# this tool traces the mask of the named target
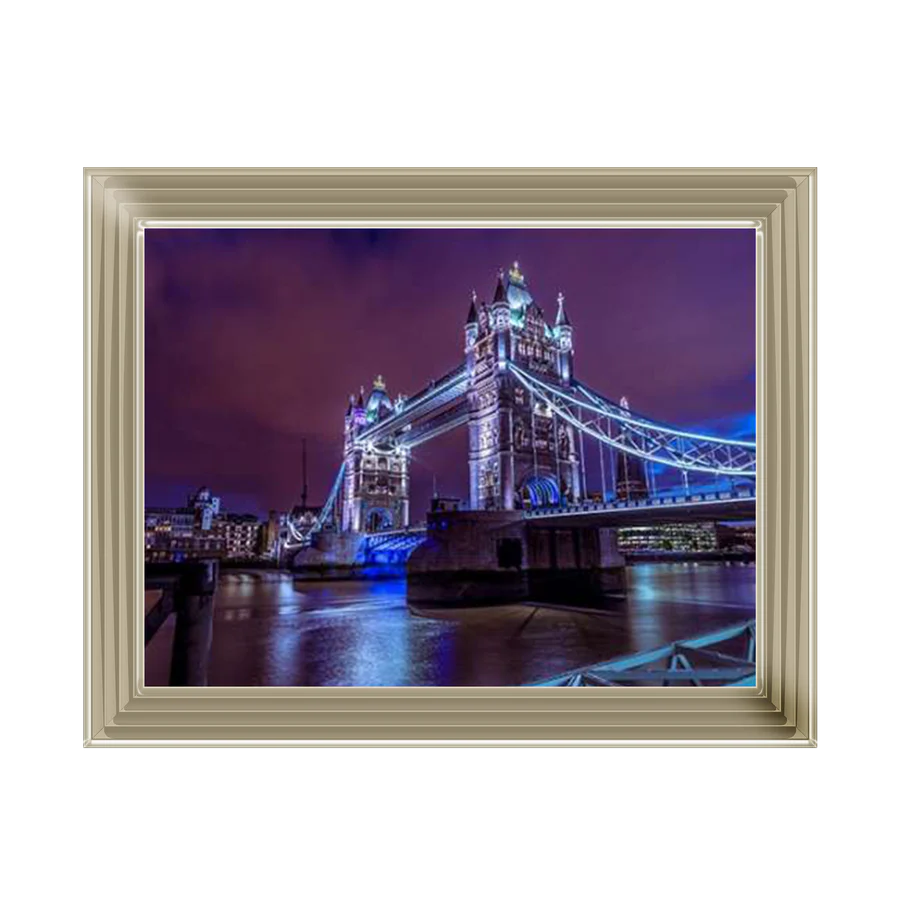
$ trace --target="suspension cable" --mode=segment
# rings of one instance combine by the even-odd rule
[[[579,442],[580,444],[579,449],[581,473],[581,482],[579,495],[579,499],[582,500],[588,497],[586,474],[586,466],[584,446],[584,433],[578,428]],[[581,414],[579,409],[579,420],[581,420]]]
[[[748,454],[748,466],[753,464],[753,470],[741,466],[729,468],[712,457],[708,463],[698,455],[704,451],[695,448],[690,455],[684,448],[685,433],[667,432],[675,437],[677,457],[661,458],[635,445],[635,439],[646,435],[629,420],[617,437],[604,433],[601,427],[593,427],[588,423],[580,421],[565,405],[555,403],[547,394],[552,393],[577,403],[576,398],[569,398],[545,384],[524,374],[518,367],[511,365],[510,370],[530,392],[532,399],[536,396],[563,419],[590,436],[594,437],[620,452],[680,469],[724,475],[733,473],[755,478],[755,457]],[[704,440],[714,446],[706,454],[714,453],[717,446],[726,442],[705,436]],[[657,442],[657,448],[672,453],[672,448]],[[612,418],[604,412],[602,416]],[[595,425],[600,426],[599,418]]]
[[[533,453],[533,472],[535,479],[538,475],[538,458],[536,440],[535,405],[534,396],[534,392],[532,389],[530,393],[531,399],[531,438]]]
[[[566,393],[559,387],[545,382],[526,372],[514,364],[509,362],[508,367],[523,383],[532,382],[541,390],[551,393],[567,402],[623,423],[629,426],[633,431],[637,431],[642,427],[676,438],[681,437],[710,443],[755,449],[756,443],[684,431],[633,414],[589,390],[579,382],[575,387],[593,402],[585,402],[573,394]]]
[[[343,461],[340,467],[331,488],[328,496],[309,532],[305,535],[296,528],[290,516],[286,517],[288,528],[293,538],[300,542],[306,542],[311,534],[320,531],[332,512],[337,495],[343,483],[346,461]]]
[[[607,501],[607,493],[606,470],[605,462],[606,452],[606,444],[598,438],[598,447],[600,454],[601,471],[602,493],[602,499],[605,504]]]

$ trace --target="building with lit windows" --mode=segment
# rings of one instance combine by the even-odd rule
[[[262,553],[264,530],[264,524],[255,516],[247,514],[238,514],[226,513],[218,516],[214,519],[211,531],[214,536],[220,540],[225,559],[251,559],[260,557]]]
[[[202,529],[202,517],[198,517],[197,510],[191,507],[173,508],[150,507],[145,510],[145,561],[150,562],[167,562],[201,558],[220,558],[224,550],[221,540],[210,531]]]
[[[148,507],[145,511],[145,533],[149,536],[164,538],[188,538],[194,533],[195,517],[194,510],[188,507],[175,508]]]
[[[196,559],[256,559],[264,556],[268,523],[262,523],[256,516],[225,513],[221,510],[220,498],[213,496],[205,485],[189,496],[185,507],[146,507],[145,512],[145,561],[150,562],[169,562]]]
[[[660,552],[689,553],[714,551],[719,549],[717,538],[717,529],[715,523],[672,523],[668,524],[620,528],[618,532],[618,548],[621,553]]]
[[[203,486],[188,498],[188,506],[195,511],[197,518],[197,524],[200,530],[209,531],[212,527],[214,517],[218,515],[220,508],[220,498],[212,496],[209,487]]]
[[[274,510],[270,510],[267,520],[261,525],[260,554],[265,559],[278,559],[281,544],[286,537],[287,527],[287,516]]]

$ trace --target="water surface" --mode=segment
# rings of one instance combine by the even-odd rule
[[[702,634],[753,618],[755,610],[755,566],[719,563],[647,563],[628,568],[628,599],[582,609],[561,609],[523,604],[480,608],[418,611],[406,606],[406,581],[300,582],[277,572],[223,572],[217,593],[209,685],[224,686],[513,686],[547,679],[563,671]],[[172,616],[146,650],[146,684],[166,684],[174,623]]]

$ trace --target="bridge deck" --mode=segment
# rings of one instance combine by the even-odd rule
[[[589,501],[573,504],[564,508],[557,507],[529,510],[524,513],[527,520],[544,522],[555,525],[595,523],[607,527],[658,524],[690,521],[731,520],[753,519],[756,513],[755,492],[741,491],[737,492],[720,492],[678,497],[650,498],[643,500],[610,502]]]

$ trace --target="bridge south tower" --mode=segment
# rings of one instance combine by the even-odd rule
[[[573,427],[539,399],[511,372],[511,365],[546,382],[567,386],[573,377],[573,328],[566,313],[562,294],[557,298],[558,307],[554,325],[549,324],[542,309],[534,300],[516,262],[508,272],[500,272],[491,302],[480,305],[474,293],[465,327],[466,370],[468,375],[470,507],[474,509],[503,510],[552,506],[581,499],[583,489]]]

